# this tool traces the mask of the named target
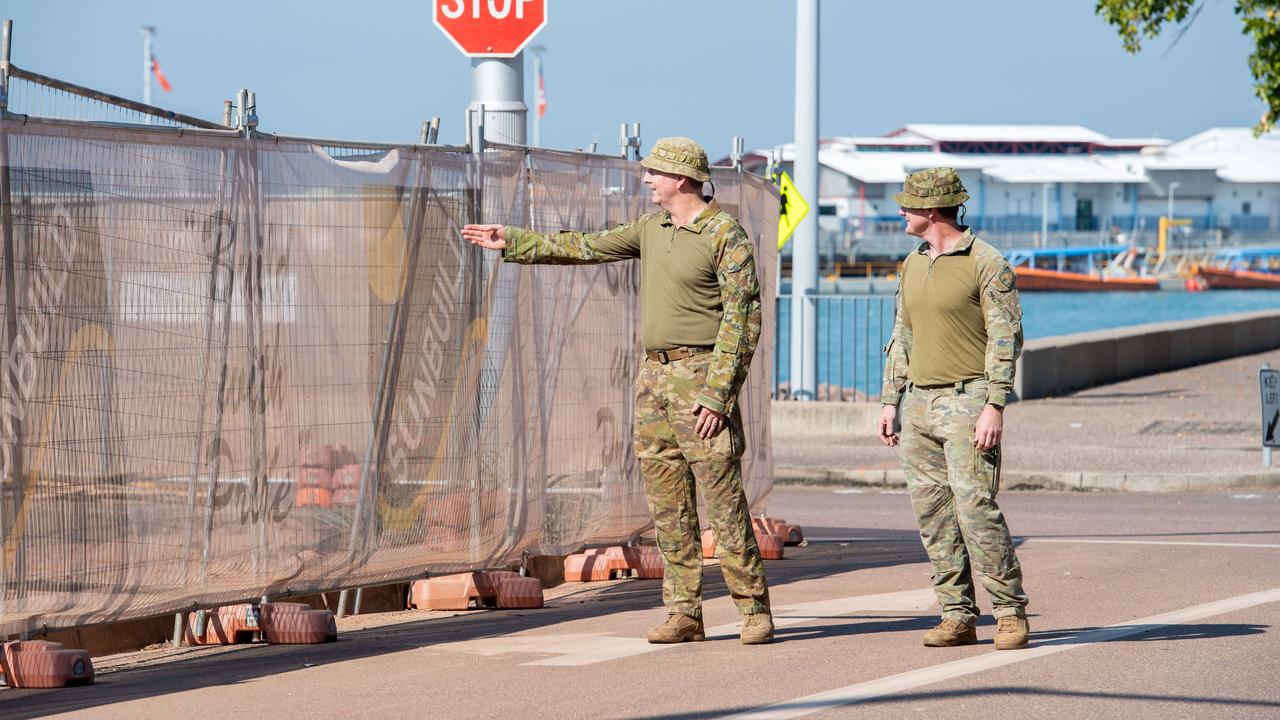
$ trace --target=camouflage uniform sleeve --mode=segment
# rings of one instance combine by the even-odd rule
[[[905,260],[904,262],[895,299],[895,321],[890,340],[884,349],[886,355],[881,396],[882,405],[896,405],[906,388],[908,377],[908,362],[913,342],[913,337],[909,317],[906,315],[902,295],[902,279],[905,274]]]
[[[753,246],[745,231],[735,222],[729,222],[718,230],[723,236],[717,269],[722,308],[722,315],[704,389],[697,397],[697,402],[704,407],[727,415],[732,412],[761,334],[762,310]]]
[[[640,237],[643,224],[648,220],[646,216],[606,231],[593,233],[561,231],[551,235],[545,235],[514,226],[505,226],[504,233],[507,244],[502,253],[503,261],[525,264],[589,264],[609,262],[639,257],[640,251]]]
[[[1008,263],[1001,257],[996,261],[987,263],[980,276],[981,303],[985,321],[987,337],[985,357],[985,376],[988,383],[987,403],[1001,407],[1006,405],[1008,396],[1012,392],[1015,373],[1016,361],[1022,350],[1023,336],[1020,301],[1016,287],[1016,275]]]

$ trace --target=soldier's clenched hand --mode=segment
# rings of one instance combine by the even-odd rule
[[[989,404],[984,406],[977,420],[973,442],[981,450],[986,451],[999,445],[1002,437],[1003,409]]]
[[[713,438],[723,430],[726,424],[726,417],[722,414],[700,405],[694,407],[694,413],[699,415],[694,429],[700,438],[707,439]]]
[[[464,239],[482,248],[493,250],[503,250],[506,246],[506,242],[504,226],[495,224],[468,224],[462,228],[461,233]]]
[[[890,405],[883,405],[877,424],[878,434],[881,442],[887,446],[893,447],[897,445],[899,440],[898,435],[893,432],[897,411],[896,406]]]

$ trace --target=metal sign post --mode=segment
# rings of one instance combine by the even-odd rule
[[[1259,373],[1260,393],[1262,415],[1261,422],[1263,453],[1263,463],[1265,467],[1272,467],[1272,448],[1280,445],[1280,396],[1280,370],[1272,369],[1268,363],[1264,363]]]
[[[1272,467],[1272,448],[1280,446],[1280,370],[1272,369],[1268,363],[1264,363],[1259,373],[1259,379],[1261,406],[1261,423],[1264,467]]]

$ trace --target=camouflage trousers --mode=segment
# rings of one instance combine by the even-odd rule
[[[991,598],[995,617],[1010,615],[1024,616],[1028,600],[1022,588],[1022,573],[1004,517],[996,501],[1000,464],[999,447],[982,452],[972,443],[977,420],[986,402],[986,380],[966,382],[961,388],[911,388],[903,401],[900,455],[923,543],[932,564],[934,589],[944,617],[972,624],[980,613],[975,600],[972,571],[976,571]]]
[[[728,419],[728,426],[713,439],[701,439],[696,433],[695,398],[704,387],[710,352],[664,364],[644,359],[636,383],[634,442],[645,485],[647,501],[655,522],[657,542],[666,563],[662,597],[667,610],[701,618],[702,574],[701,532],[697,508],[697,487],[701,490],[717,541],[717,553],[728,590],[742,614],[768,612],[769,602],[764,567],[750,522],[749,510],[742,484],[740,462],[745,442],[740,414],[735,407]]]

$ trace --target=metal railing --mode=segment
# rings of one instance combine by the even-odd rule
[[[817,314],[817,350],[816,401],[873,401],[879,399],[885,358],[883,350],[892,333],[895,314],[895,295],[826,295],[813,298]],[[777,298],[777,332],[775,337],[773,391],[773,399],[790,399],[792,295],[782,295]]]

